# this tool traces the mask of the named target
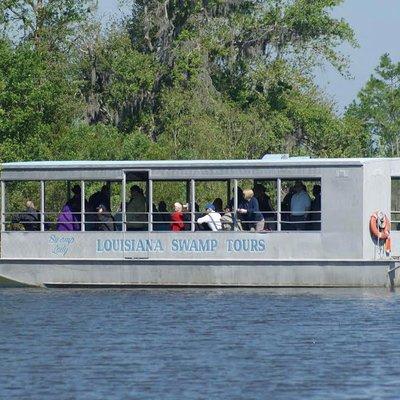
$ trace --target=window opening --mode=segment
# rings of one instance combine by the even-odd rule
[[[319,179],[301,178],[281,180],[281,230],[288,231],[307,231],[305,230],[317,231],[321,230],[321,183]]]
[[[153,211],[152,215],[153,231],[176,231],[191,230],[191,216],[190,185],[190,181],[153,181]]]
[[[233,207],[230,203],[231,196],[230,189],[233,186],[230,180],[205,180],[197,181],[195,183],[196,188],[195,199],[198,206],[195,218],[195,230],[200,231],[209,231],[232,230],[234,229]]]
[[[400,178],[392,178],[391,181],[391,229],[396,231],[400,231]]]
[[[81,193],[81,181],[45,181],[44,222],[45,230],[57,231],[81,231],[81,208],[82,204]]]
[[[149,210],[148,203],[148,186],[147,181],[139,180],[127,180],[126,185],[125,201],[126,203],[126,231],[148,231],[148,214]]]
[[[35,231],[40,231],[40,181],[15,181],[13,182],[5,182],[6,201],[4,206],[5,210],[5,229],[14,231],[18,230]]]

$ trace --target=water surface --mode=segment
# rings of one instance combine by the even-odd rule
[[[400,295],[386,290],[321,289],[189,290],[78,290],[2,288],[0,292],[0,399],[325,399],[400,399]]]

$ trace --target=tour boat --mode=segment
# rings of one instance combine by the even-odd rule
[[[396,218],[400,213],[400,159],[368,158],[346,159],[317,159],[276,155],[257,160],[118,161],[44,161],[5,163],[1,165],[1,244],[0,277],[28,285],[51,287],[336,287],[396,286],[399,282],[397,270],[400,253],[399,223]],[[90,225],[92,219],[87,209],[88,192],[95,182],[107,186],[114,203],[109,213],[120,215],[120,230],[95,231]],[[241,190],[252,188],[261,184],[273,209],[261,210],[265,218],[265,228],[257,231],[251,223],[240,215]],[[204,201],[212,202],[217,195],[231,207],[232,229],[200,230],[196,220],[204,211]],[[78,230],[58,230],[56,219],[63,202],[70,198],[72,185],[80,185]],[[183,230],[171,231],[167,220],[163,230],[157,229],[160,221],[157,205],[160,200],[167,201],[168,213],[172,212],[172,200],[187,203]],[[313,187],[320,187],[320,207],[316,210],[306,206],[303,222],[295,218],[289,198],[296,181],[313,202]],[[132,185],[141,187],[146,204],[145,228],[130,231],[129,194]],[[26,230],[12,222],[16,212],[23,212],[26,200],[32,200],[38,212],[37,230]],[[162,198],[174,192],[173,187],[179,188],[180,198]],[[20,194],[21,210],[15,210],[16,197]],[[49,192],[57,200],[48,199]],[[56,188],[65,187],[65,192]]]

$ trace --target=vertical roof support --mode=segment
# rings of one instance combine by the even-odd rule
[[[153,231],[153,181],[152,179],[148,179],[147,184],[147,189],[148,209],[148,231],[151,232]]]
[[[121,209],[122,215],[122,231],[125,232],[126,232],[126,187],[126,173],[127,172],[123,171],[122,184],[121,188],[122,206],[122,211]]]
[[[237,213],[238,205],[238,181],[237,179],[233,179],[234,195],[233,211],[234,219],[234,230],[237,231],[238,231],[238,217]]]
[[[282,221],[281,211],[282,199],[281,201],[282,189],[281,180],[279,177],[277,180],[277,231],[281,231],[281,219]]]
[[[194,232],[195,230],[196,224],[195,226],[196,222],[195,215],[196,217],[195,211],[196,213],[195,206],[195,181],[196,180],[192,179],[190,181],[190,209],[191,215],[190,213],[191,219],[191,231]]]
[[[42,179],[40,182],[40,231],[42,231],[42,233],[45,229],[45,183]]]
[[[3,232],[5,231],[5,208],[6,194],[6,190],[5,183],[2,179],[1,183],[0,188],[1,186],[1,201],[0,220],[0,231]]]
[[[85,231],[85,181],[83,180],[81,180],[81,231]]]

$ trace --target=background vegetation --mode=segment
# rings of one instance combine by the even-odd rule
[[[400,66],[384,55],[371,78],[342,116],[336,112],[336,106],[315,84],[315,74],[322,65],[330,64],[341,74],[347,75],[348,60],[338,49],[344,44],[357,45],[354,33],[346,21],[334,18],[332,11],[342,0],[124,0],[129,13],[112,24],[97,20],[96,0],[3,0],[0,4],[0,161],[92,159],[96,160],[260,158],[264,153],[285,153],[325,157],[379,156],[398,156],[400,119]],[[8,202],[10,211],[21,209],[21,195],[38,203],[38,183],[15,183],[8,186]],[[155,200],[186,201],[184,184],[159,183],[155,190]],[[45,207],[56,215],[66,196],[65,183],[55,183],[47,187],[49,204]],[[203,182],[197,191],[201,203],[211,200],[204,196],[211,191],[215,196],[226,197],[226,186],[209,187]],[[88,184],[88,193],[98,188],[98,184]],[[118,198],[119,188],[115,186],[114,191]]]
[[[68,159],[191,159],[258,158],[266,153],[281,152],[297,155],[340,157],[378,155],[399,156],[400,66],[384,54],[374,74],[343,116],[335,112],[335,105],[315,84],[314,75],[321,65],[328,63],[345,75],[348,60],[337,50],[345,42],[357,46],[353,31],[347,23],[332,16],[332,11],[342,0],[127,0],[129,14],[109,26],[97,20],[95,2],[91,0],[5,0],[0,3],[0,157],[2,161]]]

